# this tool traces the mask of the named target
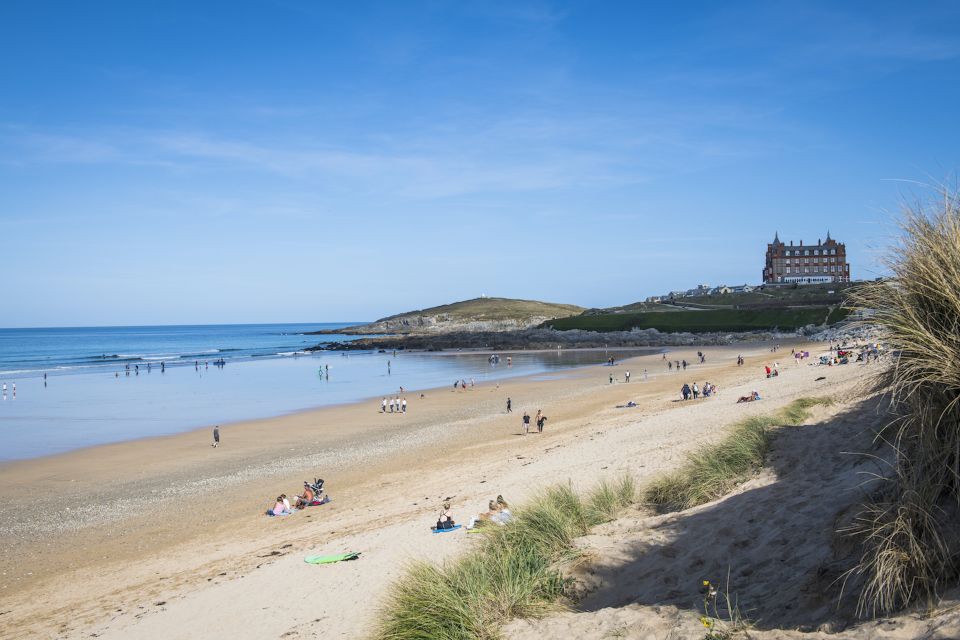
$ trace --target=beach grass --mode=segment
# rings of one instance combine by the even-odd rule
[[[570,330],[574,329],[599,332],[628,331],[632,329],[656,329],[662,332],[730,332],[760,330],[795,330],[810,325],[833,324],[846,318],[849,312],[845,307],[814,306],[765,309],[721,309],[689,311],[587,314],[555,319],[544,324],[556,330]]]
[[[723,496],[762,467],[769,449],[771,428],[783,425],[797,426],[809,417],[812,406],[829,404],[833,401],[828,398],[800,398],[775,414],[754,416],[746,418],[735,424],[729,434],[720,442],[705,446],[689,454],[681,468],[656,479],[644,488],[643,495],[645,501],[663,512],[684,510],[713,500]]]
[[[889,397],[890,420],[879,436],[888,445],[892,471],[880,484],[846,532],[860,539],[862,555],[848,577],[859,583],[859,612],[863,615],[887,614],[919,600],[934,605],[943,589],[954,584],[960,576],[960,540],[956,533],[960,524],[960,361],[955,357],[960,351],[960,192],[943,189],[930,200],[905,209],[900,243],[889,252],[886,262],[892,277],[863,286],[852,299],[858,309],[870,312],[869,324],[880,332],[880,342],[892,356],[890,366],[881,368],[874,380],[874,390]]]
[[[485,640],[497,638],[501,624],[514,617],[538,617],[563,608],[561,601],[571,582],[561,572],[562,563],[576,558],[578,553],[573,544],[574,539],[587,534],[593,526],[611,520],[637,500],[634,478],[625,476],[614,482],[602,482],[584,497],[568,485],[556,485],[546,488],[527,504],[517,510],[511,522],[504,526],[487,525],[479,544],[457,560],[440,565],[424,562],[415,562],[390,586],[375,635],[378,640]]]

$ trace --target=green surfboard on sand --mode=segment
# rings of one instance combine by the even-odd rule
[[[330,564],[342,561],[352,560],[356,559],[360,556],[360,552],[352,552],[350,553],[332,555],[314,555],[305,557],[305,562],[312,564]]]

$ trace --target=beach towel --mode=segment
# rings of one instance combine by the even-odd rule
[[[296,510],[297,509],[293,509],[288,513],[275,514],[272,509],[268,509],[265,514],[271,517],[276,517],[292,515]]]
[[[442,529],[438,529],[435,527],[431,527],[431,531],[435,534],[440,533],[444,533],[454,531],[460,529],[462,525],[457,524],[449,528]]]
[[[355,560],[359,558],[361,552],[349,552],[349,553],[330,555],[311,555],[304,558],[304,562],[311,564],[331,564],[343,561]]]
[[[319,501],[315,500],[305,506],[311,507],[314,506],[320,506],[325,504],[333,500],[326,494],[323,499]]]

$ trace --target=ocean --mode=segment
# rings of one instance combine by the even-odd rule
[[[304,332],[337,329],[357,323],[290,324],[0,329],[0,383],[8,387],[0,396],[0,460],[22,459],[57,453],[88,446],[181,432],[210,425],[276,416],[306,409],[369,399],[378,405],[380,396],[397,392],[400,385],[409,391],[450,386],[459,379],[480,382],[601,363],[609,356],[604,351],[512,352],[512,365],[489,362],[489,354],[378,353],[373,351],[305,352],[306,348],[323,342],[351,340],[353,336],[335,335],[309,336]]]

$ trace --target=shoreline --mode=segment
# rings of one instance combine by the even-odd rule
[[[732,381],[755,378],[757,368],[741,369],[731,365],[738,349],[749,355],[748,363],[774,359],[766,344],[707,347],[708,363],[682,374],[659,371],[660,353],[631,358],[612,371],[620,377],[628,366],[634,374],[632,383],[607,384],[610,369],[600,364],[563,370],[549,380],[536,380],[540,373],[501,381],[499,394],[495,383],[484,383],[468,391],[427,390],[425,402],[414,402],[408,415],[388,418],[376,408],[359,403],[317,409],[291,416],[249,422],[222,431],[223,445],[216,451],[209,446],[207,429],[76,451],[0,470],[0,499],[5,544],[3,596],[19,601],[25,615],[32,611],[38,626],[64,620],[65,612],[46,611],[50,589],[68,574],[89,588],[62,594],[63,600],[87,612],[76,619],[77,629],[101,619],[104,605],[91,605],[91,593],[116,593],[106,601],[129,604],[151,589],[157,573],[146,570],[159,562],[171,584],[203,584],[206,566],[263,554],[261,550],[275,545],[278,530],[300,547],[314,539],[346,540],[362,531],[372,509],[388,522],[405,521],[445,496],[464,494],[455,481],[444,488],[433,479],[445,469],[481,474],[471,482],[485,483],[497,465],[523,472],[530,452],[549,442],[552,449],[589,433],[597,418],[642,419],[650,408],[625,412],[611,408],[629,396],[657,411],[671,411],[676,405],[666,400],[685,379],[710,379],[729,387]],[[277,522],[257,515],[269,497],[315,473],[326,479],[333,504]],[[517,439],[520,414],[540,407],[551,417],[544,435]],[[72,541],[55,568],[44,562],[51,541],[68,532]],[[515,414],[505,416],[501,403],[508,394],[514,398]],[[76,496],[67,512],[58,496]],[[653,371],[649,381],[639,379],[644,365]],[[197,501],[205,506],[200,511],[182,508]],[[74,527],[63,527],[63,518],[74,518]],[[390,487],[401,487],[401,500]],[[57,525],[43,530],[41,521]],[[505,456],[505,449],[524,454]],[[196,555],[206,547],[212,555]],[[19,533],[9,530],[19,521]]]
[[[130,443],[155,441],[182,435],[197,435],[210,432],[216,423],[222,428],[233,428],[263,421],[299,416],[303,416],[329,408],[341,408],[375,402],[381,394],[374,394],[357,399],[318,405],[255,417],[230,420],[190,427],[165,434],[147,435],[82,446],[64,451],[34,456],[0,460],[0,474],[4,473],[8,467],[67,456],[81,452]],[[513,375],[505,375],[480,383],[484,385],[511,380],[521,380],[526,378],[548,374],[562,375],[568,372],[599,365],[595,364],[577,364],[573,363],[568,366],[536,372],[524,372]],[[488,355],[487,351],[477,350],[449,351],[437,352],[408,350],[404,352],[421,356],[453,357],[461,355],[471,356]],[[644,347],[620,347],[612,350],[620,352],[649,351],[651,355],[663,353],[666,348]],[[446,391],[445,387],[436,386],[406,389],[410,393],[432,393]],[[530,350],[512,350],[501,352],[505,356],[514,353],[550,353],[558,350],[552,349],[534,349]],[[599,348],[574,348],[564,349],[565,352],[588,352],[609,351],[599,346]],[[78,372],[74,374],[59,374],[63,376],[72,375],[88,375],[102,372]],[[270,360],[282,360],[287,357],[277,357]],[[502,366],[505,371],[508,366],[504,363]]]

